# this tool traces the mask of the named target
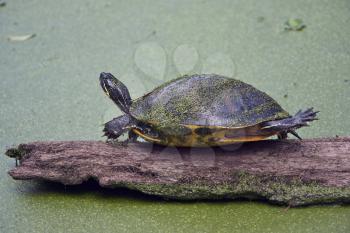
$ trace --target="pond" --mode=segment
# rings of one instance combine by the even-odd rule
[[[28,181],[13,181],[6,172],[14,167],[14,162],[3,155],[7,147],[24,142],[43,140],[102,140],[102,124],[121,113],[115,105],[104,94],[99,85],[99,72],[111,72],[126,84],[133,98],[139,97],[161,83],[186,73],[217,73],[242,80],[268,93],[291,113],[311,106],[320,111],[319,120],[307,128],[297,131],[303,138],[345,136],[350,132],[350,41],[350,2],[346,0],[330,2],[325,0],[313,1],[227,1],[96,1],[88,0],[64,1],[16,0],[8,1],[0,0],[0,11],[0,153],[0,232],[328,232],[350,232],[350,205],[315,206],[289,209],[260,202],[240,201],[206,202],[169,202],[122,190],[111,191],[99,188],[93,183],[72,187],[54,184]]]

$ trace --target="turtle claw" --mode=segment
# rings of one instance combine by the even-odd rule
[[[113,140],[118,138],[120,135],[116,135],[110,132],[106,129],[103,130],[104,134],[103,133],[102,137],[107,137],[107,141],[109,140]]]
[[[287,133],[290,133],[294,136],[300,140],[302,140],[302,138],[293,130],[292,130]]]
[[[308,122],[315,121],[313,120],[318,120],[317,116],[316,118],[318,112],[320,111],[313,111],[313,108],[309,108],[304,111],[298,111],[293,118],[294,118],[296,122],[296,126],[300,127],[302,126],[306,126]]]
[[[314,117],[306,117],[302,119],[305,121],[309,121],[320,120],[318,118]]]
[[[303,111],[301,109],[294,115],[298,115]]]
[[[300,140],[302,140],[302,138],[296,133],[295,129],[297,129],[301,127],[308,127],[310,126],[309,123],[315,120],[318,120],[317,115],[318,112],[319,114],[319,111],[313,111],[313,108],[309,108],[304,111],[299,110],[295,115],[295,116],[290,119],[294,120],[291,122],[290,128],[287,131],[287,133],[290,133]]]

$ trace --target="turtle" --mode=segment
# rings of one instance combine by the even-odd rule
[[[264,92],[257,89],[251,85],[239,80],[215,74],[201,74],[185,75],[165,83],[157,87],[152,91],[134,100],[131,99],[128,89],[124,84],[110,73],[101,72],[99,79],[102,89],[121,110],[124,114],[115,118],[104,124],[104,136],[107,136],[107,140],[117,140],[123,133],[128,133],[128,142],[135,142],[139,136],[149,142],[165,146],[188,147],[222,146],[239,142],[259,141],[275,135],[280,139],[286,139],[289,133],[300,139],[302,138],[296,133],[296,129],[309,125],[309,122],[317,120],[317,112],[310,108],[303,111],[300,110],[293,116],[283,109],[274,99]]]

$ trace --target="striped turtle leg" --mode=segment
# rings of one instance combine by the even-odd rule
[[[310,121],[318,120],[317,115],[318,111],[313,111],[313,108],[310,108],[304,111],[299,111],[292,117],[287,118],[279,120],[265,122],[262,127],[262,130],[274,132],[276,132],[279,138],[282,139],[286,138],[288,133],[292,134],[296,137],[300,139],[302,138],[294,131],[297,129],[306,126],[308,126]]]

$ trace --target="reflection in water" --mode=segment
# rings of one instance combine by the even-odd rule
[[[216,53],[208,57],[203,63],[202,73],[206,73],[209,74],[214,73],[229,77],[234,77],[235,75],[235,66],[233,61],[229,55],[224,53],[219,52],[221,53]]]
[[[199,59],[199,55],[197,50],[192,46],[188,44],[182,44],[177,47],[174,52],[173,57],[173,61],[176,67],[178,72],[182,75],[183,75],[191,73],[194,68],[198,62]]]
[[[166,60],[167,62],[165,50],[159,45],[159,44],[151,42],[147,42],[149,43],[143,43],[136,49],[134,59],[136,65],[138,69],[140,69],[146,76],[157,79],[158,80],[163,80],[165,74],[166,68]]]

